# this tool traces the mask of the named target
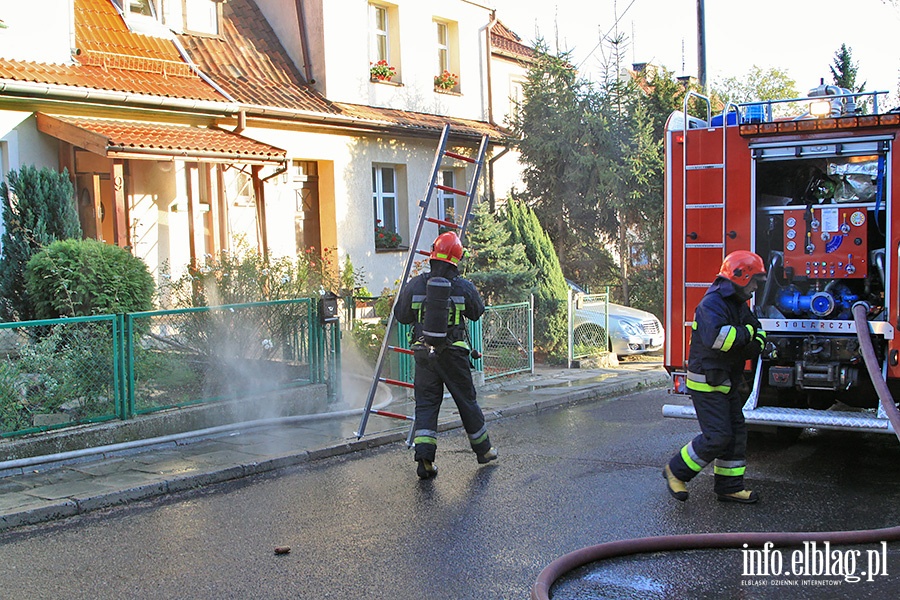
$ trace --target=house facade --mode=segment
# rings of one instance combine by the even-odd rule
[[[482,198],[502,196],[518,180],[517,158],[503,146],[505,114],[527,68],[528,48],[499,48],[516,36],[501,26],[492,10],[475,2],[403,0],[392,3],[358,0],[45,0],[40,3],[4,3],[0,17],[0,158],[4,175],[26,164],[69,170],[85,235],[127,248],[145,261],[156,276],[175,276],[221,252],[248,248],[279,257],[331,248],[366,274],[366,285],[374,294],[392,286],[401,273],[402,251],[417,223],[418,204],[427,190],[439,134],[446,123],[451,126],[451,145],[461,154],[473,154],[484,134],[490,136],[489,157],[479,188]],[[441,183],[465,190],[473,167],[461,162],[442,167]],[[465,199],[441,191],[433,200],[440,214],[452,216]],[[401,237],[400,248],[376,247],[375,222]],[[437,235],[436,226],[428,225],[422,239]]]

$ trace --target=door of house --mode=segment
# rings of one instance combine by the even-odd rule
[[[295,185],[295,232],[297,253],[302,252],[312,247],[321,252],[321,239],[318,176],[317,163],[313,161],[293,161],[293,178]]]

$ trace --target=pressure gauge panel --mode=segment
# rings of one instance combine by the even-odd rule
[[[785,210],[783,238],[784,256],[784,268],[791,268],[796,276],[818,279],[856,279],[867,277],[867,215],[865,210],[856,208],[849,209],[834,205],[827,206],[789,209]]]

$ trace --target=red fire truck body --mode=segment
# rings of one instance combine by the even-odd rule
[[[855,305],[862,303],[878,369],[895,398],[900,390],[900,336],[895,335],[900,309],[900,186],[900,148],[893,148],[900,132],[900,112],[878,112],[878,92],[861,96],[833,86],[819,86],[807,98],[727,106],[721,115],[711,116],[708,99],[689,93],[684,110],[670,116],[666,137],[666,367],[673,376],[673,393],[684,394],[693,311],[715,277],[725,255],[736,250],[750,250],[762,256],[769,274],[766,284],[757,291],[752,307],[772,342],[760,360],[746,366],[751,392],[743,411],[749,424],[796,430],[807,427],[892,432],[866,365],[853,315]],[[666,405],[665,416],[695,418],[693,406]],[[707,120],[685,117],[689,101],[707,105]],[[789,118],[792,108],[806,112]],[[858,109],[860,102],[868,102],[866,111]],[[824,109],[824,116],[814,116],[816,109]]]

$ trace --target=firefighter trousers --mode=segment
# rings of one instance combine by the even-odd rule
[[[472,449],[477,454],[485,454],[491,447],[483,413],[476,400],[476,392],[470,368],[468,350],[450,347],[433,353],[417,351],[415,355],[416,369],[414,383],[415,407],[415,430],[414,434],[415,460],[425,460],[434,461],[436,452],[438,419],[445,385],[455,402]]]
[[[702,432],[682,448],[668,463],[673,474],[679,479],[686,482],[691,480],[707,465],[714,462],[714,490],[716,494],[728,494],[738,492],[744,489],[745,460],[747,440],[747,429],[742,411],[744,400],[736,389],[728,393],[691,391],[691,397]]]

